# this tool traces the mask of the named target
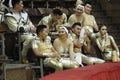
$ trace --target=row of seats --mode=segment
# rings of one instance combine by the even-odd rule
[[[52,7],[52,8],[58,5],[60,5],[68,8],[73,7],[74,3],[75,5],[76,0],[24,0],[24,4],[27,9],[28,6],[28,8],[32,7],[30,8],[38,8],[39,7],[44,8],[45,7],[47,8],[50,7],[48,8]],[[65,5],[68,4],[70,5]],[[29,3],[29,4],[28,5],[28,3]]]

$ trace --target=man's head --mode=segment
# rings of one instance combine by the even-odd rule
[[[43,38],[44,40],[48,35],[48,29],[46,25],[40,25],[38,26],[37,27],[36,32],[38,36]]]
[[[19,11],[23,10],[23,5],[24,7],[23,2],[23,0],[12,0],[12,5],[15,10]]]
[[[77,15],[81,15],[82,14],[84,10],[84,6],[80,5],[77,5],[75,9],[75,11]]]
[[[62,14],[63,14],[61,10],[56,8],[56,9],[53,10],[51,16],[52,14],[52,19],[55,20],[57,20],[61,18]]]
[[[90,14],[92,9],[92,5],[91,2],[86,1],[84,6],[85,8],[85,13]]]
[[[73,33],[77,35],[78,37],[80,33],[82,26],[81,28],[81,23],[79,22],[77,22],[72,25],[72,29]]]

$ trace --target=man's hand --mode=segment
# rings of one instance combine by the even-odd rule
[[[61,54],[61,57],[69,57],[69,54]]]
[[[53,57],[59,60],[61,57],[58,53],[53,53]]]
[[[30,31],[32,33],[36,33],[36,28],[34,27],[35,28],[31,28]]]

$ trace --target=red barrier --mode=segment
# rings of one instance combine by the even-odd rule
[[[39,79],[40,80],[120,80],[120,62],[114,62],[116,63],[108,62],[110,63],[106,63],[93,65],[88,66],[74,69],[70,69],[59,72],[58,72],[51,74]]]

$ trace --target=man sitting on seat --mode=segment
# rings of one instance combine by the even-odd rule
[[[7,24],[9,28],[12,32],[16,32],[20,30],[24,33],[21,34],[21,38],[23,42],[24,41],[23,45],[22,54],[22,62],[24,63],[28,63],[28,60],[26,58],[27,52],[31,45],[31,41],[32,41],[34,37],[33,38],[33,33],[34,33],[36,29],[30,20],[29,20],[27,12],[23,10],[23,1],[21,0],[12,0],[12,5],[13,7],[9,13],[5,14],[5,21]]]
[[[64,68],[63,67],[62,63],[59,62],[60,56],[55,50],[52,45],[51,43],[51,39],[48,35],[48,31],[49,32],[46,25],[40,25],[37,27],[36,34],[37,32],[37,37],[33,40],[32,45],[33,52],[34,52],[36,56],[41,56],[46,57],[48,58],[45,58],[44,62],[45,66],[47,66],[51,67],[55,69],[55,71],[60,71]]]
[[[9,11],[7,6],[4,4],[5,0],[0,0],[0,23],[4,21],[4,16],[5,12],[8,12]]]
[[[73,34],[72,35],[74,47],[74,52],[76,53],[80,53],[82,57],[82,62],[89,65],[94,64],[104,63],[105,61],[96,57],[92,57],[89,55],[85,55],[83,51],[82,52],[82,48],[85,48],[87,53],[88,53],[88,50],[86,46],[88,45],[86,44],[87,42],[86,32],[84,35],[83,33],[84,37],[83,40],[78,39],[80,38],[80,34],[81,30],[83,27],[80,26],[82,25],[78,22],[77,22],[73,24],[72,29]]]
[[[41,19],[38,24],[39,25],[43,24],[41,25],[47,25],[47,28],[49,28],[49,31],[54,31],[58,30],[58,26],[66,23],[67,21],[67,17],[65,13],[64,13],[59,9],[56,8],[54,9],[53,10],[50,15],[49,13],[49,16],[46,16]]]

